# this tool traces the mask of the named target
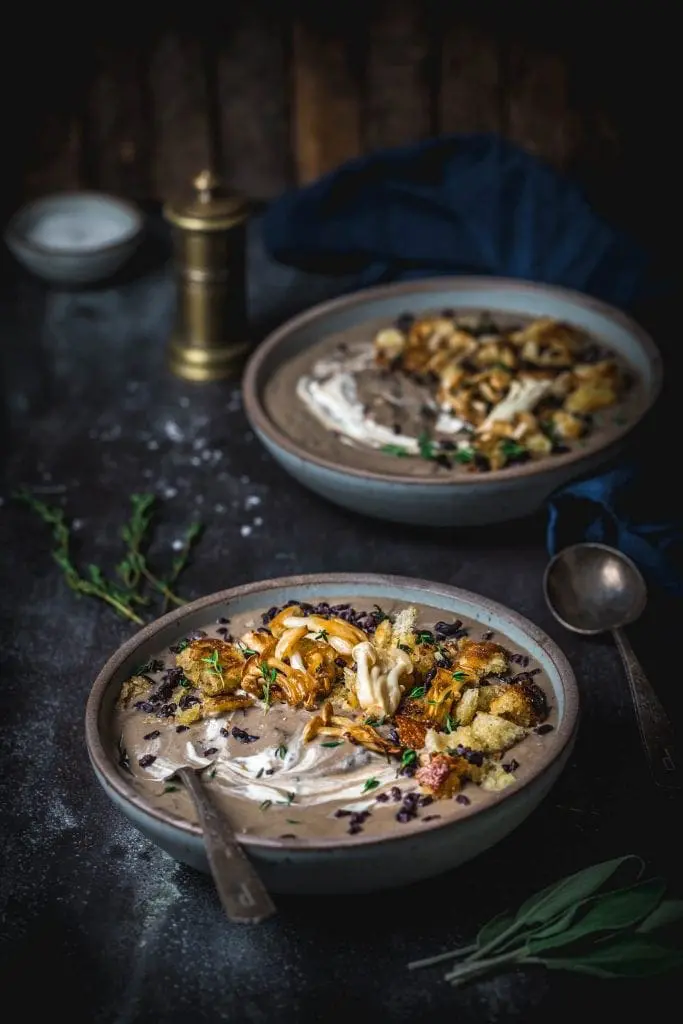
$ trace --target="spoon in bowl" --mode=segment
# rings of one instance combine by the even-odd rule
[[[616,549],[597,543],[581,543],[564,549],[551,559],[544,573],[544,592],[546,601],[554,617],[566,628],[579,634],[590,635],[611,631],[622,661],[630,689],[642,742],[654,780],[658,786],[668,789],[681,789],[681,774],[675,760],[675,743],[672,725],[660,701],[648,680],[622,627],[638,619],[644,609],[647,599],[646,585],[640,572],[632,561]]]
[[[228,918],[235,923],[258,923],[275,913],[276,909],[256,870],[241,847],[227,818],[219,813],[205,789],[199,775],[211,764],[198,768],[187,766],[178,768],[165,777],[164,781],[169,782],[173,779],[180,779],[191,797],[200,820],[207,857],[216,888]]]

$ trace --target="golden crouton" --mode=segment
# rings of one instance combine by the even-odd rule
[[[150,680],[144,676],[140,675],[134,675],[125,681],[122,685],[118,701],[119,706],[126,707],[134,700],[140,700],[144,698],[150,690],[151,686]]]
[[[457,721],[458,725],[469,725],[473,719],[478,709],[479,699],[479,687],[471,687],[465,690],[454,710],[454,714]]]
[[[477,641],[464,637],[459,643],[456,669],[464,672],[469,676],[475,679],[480,679],[488,675],[499,675],[505,673],[508,667],[508,662],[505,650],[499,645],[490,641]]]
[[[564,407],[567,412],[583,414],[589,414],[612,405],[617,401],[617,396],[614,390],[608,385],[598,385],[586,384],[580,386],[567,397]]]
[[[389,366],[400,356],[406,345],[406,337],[402,332],[395,328],[388,328],[378,332],[374,340],[374,345],[375,359],[378,365],[383,366]]]
[[[419,785],[438,798],[450,797],[462,788],[462,781],[467,778],[468,763],[462,758],[445,754],[432,754],[427,764],[419,768],[415,774],[415,778]]]
[[[584,421],[572,413],[564,410],[557,410],[553,412],[550,420],[554,433],[562,439],[577,439],[581,437],[585,431],[585,425]]]
[[[214,638],[202,638],[193,641],[176,656],[176,663],[183,671],[186,677],[207,695],[211,696],[231,692],[239,687],[245,662],[243,655],[234,644]]]
[[[423,748],[427,731],[427,726],[424,722],[406,715],[398,714],[393,719],[394,725],[397,731],[401,745],[415,750],[419,750]]]
[[[529,728],[537,724],[540,718],[529,692],[522,685],[508,684],[491,702],[489,708],[490,714],[502,717],[524,728]]]
[[[489,713],[478,712],[470,725],[457,728],[450,736],[454,747],[460,745],[489,754],[504,752],[526,736],[525,730],[514,723]]]

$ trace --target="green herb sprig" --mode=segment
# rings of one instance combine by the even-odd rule
[[[193,523],[186,532],[183,548],[174,560],[168,577],[165,581],[156,576],[149,567],[146,555],[156,499],[150,494],[131,495],[132,512],[128,521],[121,530],[121,537],[126,547],[123,557],[116,566],[117,583],[108,579],[98,565],[89,564],[81,572],[74,562],[71,553],[71,531],[62,508],[49,505],[35,497],[27,488],[16,491],[14,497],[25,504],[51,528],[54,545],[51,557],[61,569],[67,584],[74,592],[98,599],[109,605],[122,617],[138,625],[145,623],[139,611],[149,604],[148,587],[164,596],[164,609],[169,601],[179,606],[186,602],[170,589],[187,564],[192,549],[201,532],[200,523]]]
[[[488,976],[525,965],[541,965],[547,968],[577,972],[604,978],[649,976],[680,968],[683,964],[683,946],[679,932],[677,941],[671,941],[674,932],[683,922],[683,900],[664,899],[666,884],[661,878],[642,879],[643,861],[633,854],[596,864],[565,878],[528,898],[515,914],[504,912],[484,925],[471,945],[409,964],[411,970],[451,961],[459,961],[444,977],[456,988]]]

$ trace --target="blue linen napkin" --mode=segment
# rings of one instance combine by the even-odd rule
[[[390,281],[440,275],[475,274],[512,277],[573,288],[628,310],[667,291],[647,253],[630,237],[603,221],[592,209],[579,187],[525,151],[495,135],[471,134],[444,137],[354,160],[306,187],[286,193],[267,209],[263,224],[264,243],[271,256],[279,262],[317,273],[355,274],[354,289]],[[649,479],[647,464],[630,462],[561,489],[549,500],[548,547],[551,554],[572,542],[600,539],[619,548],[636,562],[650,581],[683,597],[683,510],[670,508],[656,481]]]

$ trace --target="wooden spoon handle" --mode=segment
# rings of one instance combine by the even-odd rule
[[[625,633],[620,629],[613,629],[613,634],[616,645],[621,657],[631,692],[643,747],[647,756],[652,775],[657,785],[663,788],[674,790],[682,787],[681,769],[677,762],[676,748],[673,728],[665,710],[647,678]]]
[[[202,826],[207,857],[215,885],[228,918],[232,921],[242,923],[257,923],[274,914],[276,909],[254,867],[238,842],[228,819],[217,811],[197,772],[193,769],[181,768],[176,773],[185,785],[193,800]]]

